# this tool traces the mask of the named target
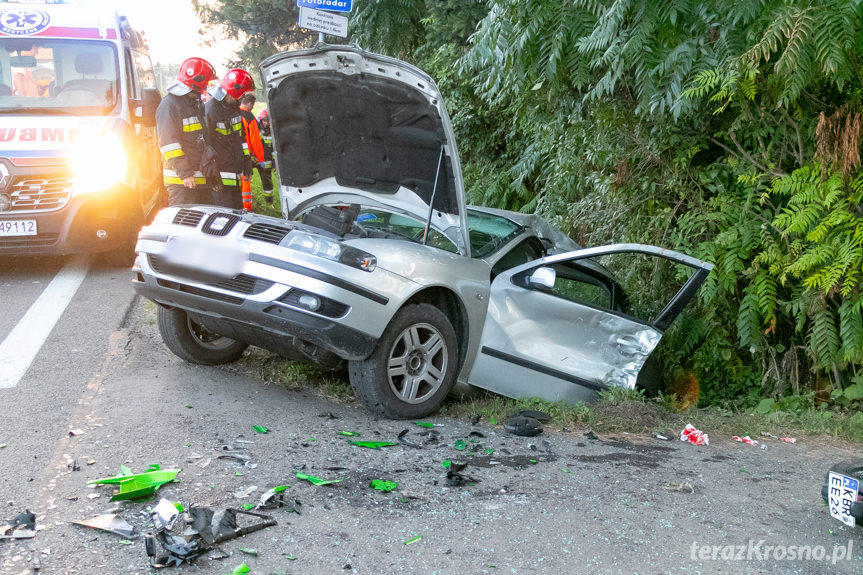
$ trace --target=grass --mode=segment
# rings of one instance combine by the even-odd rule
[[[680,414],[672,409],[675,405],[673,397],[646,398],[640,391],[613,389],[602,393],[596,402],[572,404],[548,401],[537,398],[511,399],[481,390],[471,388],[451,394],[435,415],[473,421],[480,420],[493,425],[502,425],[508,415],[526,409],[544,411],[552,417],[549,426],[566,431],[592,430],[597,433],[618,433],[649,434],[655,431],[676,438],[688,422],[714,437],[750,436],[760,440],[763,431],[779,437],[829,436],[863,444],[863,413],[806,409],[795,412],[775,412],[764,414],[716,408],[690,409]],[[355,400],[345,372],[329,371],[312,365],[293,361],[253,348],[241,361],[265,381],[281,385],[288,389],[304,389],[340,403],[351,403]]]

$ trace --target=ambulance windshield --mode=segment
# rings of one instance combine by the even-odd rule
[[[24,38],[0,38],[0,113],[41,114],[48,113],[86,115],[105,115],[113,109],[118,97],[118,68],[116,50],[110,42],[78,40],[59,40]]]

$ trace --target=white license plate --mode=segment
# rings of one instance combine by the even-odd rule
[[[191,238],[175,237],[168,242],[164,256],[165,260],[172,265],[226,279],[236,277],[242,270],[243,264],[248,258],[247,252],[236,247],[231,239],[213,238],[196,236]]]
[[[33,236],[37,235],[37,224],[36,220],[0,220],[0,237],[17,236]]]
[[[828,499],[831,516],[841,521],[852,528],[856,525],[856,519],[850,513],[851,505],[858,501],[859,486],[860,480],[830,471],[829,473],[828,486]]]

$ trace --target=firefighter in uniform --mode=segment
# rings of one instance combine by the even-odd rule
[[[266,203],[273,204],[273,183],[272,179],[273,163],[273,140],[268,112],[265,108],[260,113],[258,117],[258,124],[263,148],[264,160],[258,164],[257,168],[262,182],[262,189]]]
[[[166,186],[170,205],[205,203],[211,203],[211,193],[207,186],[202,164],[206,145],[203,126],[204,110],[200,95],[215,74],[213,66],[203,58],[189,58],[182,63],[175,83],[168,87],[167,94],[158,107],[156,113],[156,125],[159,144],[163,158],[163,181]]]
[[[211,97],[205,105],[205,112],[209,141],[215,152],[217,170],[220,178],[213,186],[213,198],[215,205],[238,210],[244,207],[241,198],[241,184],[243,177],[251,177],[253,166],[245,138],[243,124],[238,104],[239,97],[254,89],[254,81],[249,73],[240,69],[231,69],[222,79],[219,86],[209,91]]]
[[[243,123],[246,142],[248,146],[253,166],[259,166],[264,160],[264,151],[257,121],[254,115],[251,111],[256,101],[255,95],[251,93],[245,93],[240,100],[240,111]],[[252,210],[251,178],[244,178],[242,182],[242,194],[243,208],[248,211]]]

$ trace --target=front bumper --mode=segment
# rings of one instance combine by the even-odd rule
[[[0,212],[0,225],[5,221],[36,220],[37,235],[25,236],[0,236],[0,256],[33,255],[54,255],[103,252],[118,248],[131,238],[144,222],[132,188],[121,185],[107,190],[80,195],[72,195],[63,207],[53,211],[41,212],[16,211]]]
[[[301,349],[310,359],[314,359],[314,347],[319,347],[343,359],[350,360],[363,359],[371,354],[377,342],[377,338],[329,319],[295,310],[269,301],[255,301],[243,298],[239,295],[230,295],[212,285],[208,286],[182,280],[161,278],[139,272],[133,282],[133,287],[138,294],[163,306],[180,308],[193,315],[206,327],[224,336],[243,341],[290,357]]]

